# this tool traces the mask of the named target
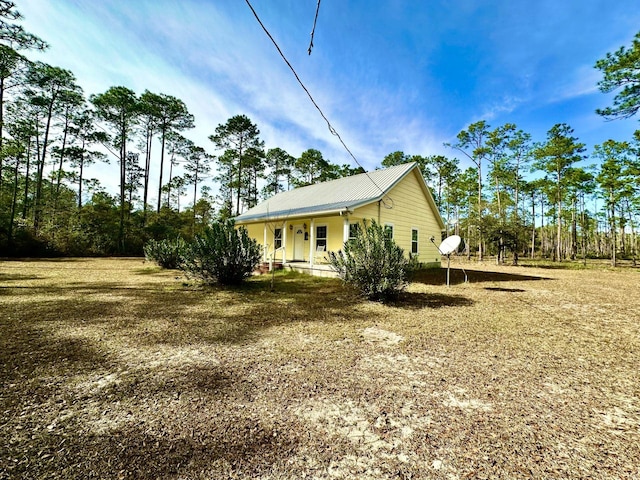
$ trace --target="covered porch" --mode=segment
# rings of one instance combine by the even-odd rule
[[[347,213],[339,215],[318,217],[297,218],[278,221],[270,221],[245,225],[252,237],[258,239],[262,249],[262,264],[273,265],[281,264],[286,268],[307,273],[316,272],[333,272],[328,265],[328,252],[341,250],[345,242],[350,239],[351,226],[358,219],[350,219]]]

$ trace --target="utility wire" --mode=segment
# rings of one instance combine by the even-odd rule
[[[273,37],[260,19],[258,15],[249,0],[244,0],[252,12],[257,21],[265,33],[271,41],[284,61],[292,72],[299,84],[306,93],[312,103],[325,121],[329,130],[332,135],[336,136],[344,148],[355,162],[364,172],[376,188],[384,195],[385,191],[373,180],[369,174],[360,163],[348,147],[339,134],[334,128],[322,110],[318,105],[309,91],[302,81],[293,67],[286,57]],[[393,200],[389,197],[390,203],[387,203],[384,198],[380,199],[386,208],[393,208]]]
[[[311,55],[312,51],[315,32],[317,20],[318,17],[321,0],[318,0],[314,19],[313,26],[311,33],[310,44],[308,50],[308,55]]]

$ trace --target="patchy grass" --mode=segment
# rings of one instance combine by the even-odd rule
[[[273,293],[268,276],[254,278],[244,287],[232,291],[198,285],[175,271],[163,271],[135,259],[76,259],[72,261],[0,261],[0,449],[0,478],[164,478],[187,479],[232,478],[290,479],[306,478],[640,478],[640,270],[631,268],[581,270],[465,264],[468,284],[459,265],[452,266],[451,287],[444,286],[445,270],[422,273],[397,302],[385,305],[361,300],[337,281],[289,274],[278,275]]]

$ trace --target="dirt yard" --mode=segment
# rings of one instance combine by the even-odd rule
[[[0,478],[261,479],[457,479],[516,478],[593,479],[640,478],[640,268],[569,269],[530,267],[497,267],[489,263],[465,265],[470,283],[463,283],[462,271],[454,263],[451,287],[444,286],[445,270],[424,273],[397,302],[387,305],[363,301],[336,281],[288,274],[277,276],[273,293],[267,276],[253,278],[246,287],[235,291],[201,286],[176,271],[163,271],[139,259],[72,259],[48,261],[0,261]]]

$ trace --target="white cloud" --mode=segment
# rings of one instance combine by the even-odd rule
[[[576,69],[569,78],[560,81],[548,101],[548,103],[554,103],[572,100],[584,96],[600,92],[596,83],[602,79],[602,74],[591,65],[582,65]]]
[[[335,163],[353,163],[337,138],[332,135],[324,121],[257,24],[237,21],[215,5],[199,5],[198,9],[175,3],[120,3],[92,4],[58,2],[54,5],[31,0],[25,0],[22,8],[27,20],[26,27],[49,41],[52,48],[41,56],[43,61],[61,66],[74,72],[87,94],[99,93],[114,85],[124,85],[139,93],[146,89],[176,96],[184,101],[195,116],[197,128],[186,135],[213,152],[213,146],[207,138],[219,124],[236,114],[246,114],[257,124],[268,147],[280,146],[296,156],[308,148],[317,148]],[[374,168],[387,153],[399,148],[418,153],[431,150],[436,143],[423,122],[402,112],[403,100],[399,95],[363,88],[357,95],[340,89],[327,74],[317,75],[317,64],[294,66],[329,120],[365,168]]]

